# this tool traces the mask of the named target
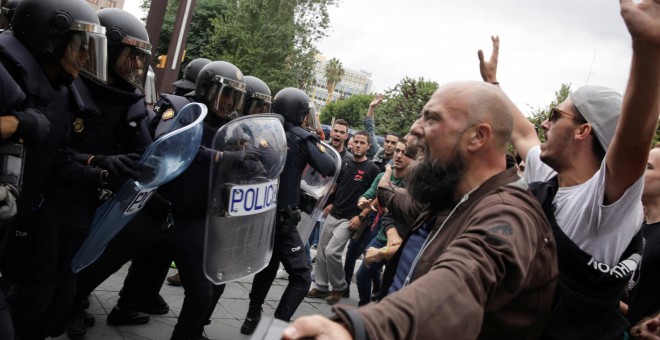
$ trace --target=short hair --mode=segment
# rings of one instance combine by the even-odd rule
[[[347,122],[345,120],[341,119],[337,119],[337,121],[336,119],[333,125],[333,129],[335,125],[342,125],[346,127],[348,133],[349,127],[349,126]]]
[[[385,136],[386,139],[389,136],[393,136],[397,138],[399,140],[403,139],[402,138],[401,135],[395,132],[388,132]]]
[[[361,136],[365,136],[368,144],[371,144],[370,135],[369,133],[364,130],[362,130],[357,132],[356,132],[354,136],[361,135]]]
[[[599,161],[602,162],[605,156],[606,152],[602,144],[597,136],[593,124],[590,134],[593,136],[592,141],[592,151]],[[573,103],[573,107],[576,113],[574,120],[582,124],[589,123],[580,112],[578,108]]]
[[[653,148],[660,148],[660,142],[657,142],[654,146]]]

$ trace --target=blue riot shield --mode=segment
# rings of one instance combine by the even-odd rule
[[[242,278],[255,273],[266,267],[273,252],[274,230],[279,176],[285,164],[287,148],[286,137],[282,124],[282,117],[274,114],[245,116],[234,120],[219,129],[213,141],[213,148],[222,152],[219,162],[211,164],[205,244],[204,272],[215,285]]]
[[[145,206],[151,195],[158,187],[172,180],[182,173],[190,164],[198,151],[201,141],[203,129],[202,122],[207,113],[207,107],[198,103],[187,104],[175,117],[176,121],[169,127],[169,132],[164,133],[145,150],[138,163],[141,175],[139,180],[130,180],[123,184],[116,194],[97,209],[88,236],[74,258],[71,265],[73,271],[77,273],[95,261],[103,252],[106,246],[141,209]]]
[[[325,148],[327,154],[331,156],[336,164],[334,175],[326,177],[314,170],[311,166],[307,165],[303,173],[301,180],[300,202],[299,207],[301,211],[301,219],[297,227],[299,233],[302,241],[306,243],[316,222],[320,219],[327,200],[330,195],[331,190],[337,179],[341,168],[341,157],[337,151],[326,142],[321,142]]]

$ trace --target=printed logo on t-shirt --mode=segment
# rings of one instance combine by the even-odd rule
[[[354,178],[354,181],[362,182],[363,180],[363,176],[365,172],[366,171],[361,170],[357,170],[357,173]]]
[[[617,278],[622,278],[629,275],[630,273],[635,271],[641,258],[638,254],[634,254],[625,260],[620,262],[615,266],[611,268],[606,264],[595,260],[592,256],[587,265],[598,271],[614,276]]]

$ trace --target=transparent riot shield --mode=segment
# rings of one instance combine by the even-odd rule
[[[326,142],[321,142],[325,148],[326,152],[331,156],[336,164],[336,170],[332,177],[326,177],[314,170],[311,166],[307,165],[302,175],[301,184],[300,202],[299,207],[301,211],[301,219],[297,227],[299,233],[302,241],[306,243],[316,222],[320,219],[326,202],[331,190],[337,179],[341,168],[341,157],[337,151]]]
[[[171,126],[169,132],[163,134],[147,148],[139,160],[140,171],[141,175],[139,180],[130,180],[123,184],[115,195],[108,200],[97,209],[87,237],[75,256],[71,265],[73,271],[77,273],[95,261],[103,252],[106,246],[141,209],[145,206],[151,195],[160,186],[174,179],[188,167],[194,158],[200,146],[203,129],[202,123],[207,111],[206,106],[198,103],[192,103],[185,106],[175,117],[176,121]]]
[[[218,130],[213,142],[213,148],[223,152],[220,161],[211,165],[205,244],[204,272],[215,285],[242,278],[255,273],[266,267],[273,252],[274,230],[279,176],[284,166],[287,149],[286,137],[281,120],[281,116],[272,114],[258,114],[235,119]]]

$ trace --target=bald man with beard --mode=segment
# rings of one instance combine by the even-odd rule
[[[388,265],[384,275],[381,302],[356,309],[344,306],[334,306],[335,322],[320,316],[301,317],[284,331],[285,338],[296,339],[307,336],[335,338],[406,339],[454,338],[463,339],[535,339],[541,334],[549,311],[558,273],[554,240],[550,226],[540,206],[517,175],[515,168],[506,170],[505,154],[512,130],[512,117],[506,97],[495,85],[478,82],[457,82],[445,85],[435,92],[410,131],[425,156],[406,178],[408,190],[379,188],[379,198],[395,216],[415,216],[416,220],[401,246]]]

